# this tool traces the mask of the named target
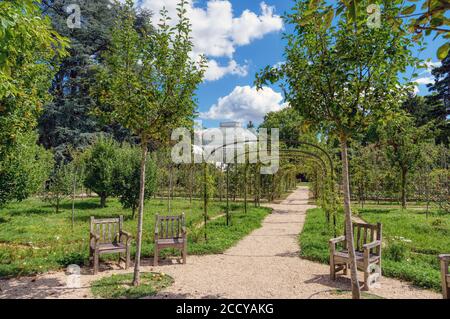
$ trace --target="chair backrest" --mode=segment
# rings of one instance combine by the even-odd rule
[[[158,229],[158,233],[157,237],[160,239],[166,239],[181,238],[183,235],[182,230],[185,226],[185,217],[184,212],[183,214],[174,216],[160,215],[156,214],[155,233]]]
[[[123,221],[123,216],[121,215],[117,218],[113,218],[95,219],[92,215],[90,222],[90,231],[95,234],[99,236],[100,243],[112,243],[117,241],[118,234],[122,231]]]
[[[353,230],[353,234],[355,251],[363,252],[363,245],[372,242],[376,240],[382,240],[382,227],[381,223],[373,224],[361,223],[353,222],[352,224]],[[379,251],[379,247],[375,249],[377,254]],[[344,236],[346,233],[346,229],[344,226]]]

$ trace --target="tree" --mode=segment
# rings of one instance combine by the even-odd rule
[[[7,156],[0,162],[0,206],[12,201],[21,201],[42,190],[45,182],[48,178],[53,167],[52,153],[37,145],[37,134],[34,132],[24,134],[20,134],[17,138],[17,145],[10,149]]]
[[[0,1],[0,134],[0,161],[9,161],[8,152],[16,146],[21,135],[31,133],[34,129],[43,105],[49,98],[48,90],[52,76],[57,68],[57,59],[64,55],[67,41],[51,28],[49,18],[41,18],[41,12],[38,5],[40,1],[28,0],[19,0],[17,1]]]
[[[384,125],[380,127],[382,139],[386,147],[386,153],[388,158],[393,166],[397,167],[400,171],[401,182],[400,187],[402,209],[406,209],[407,193],[406,195],[408,173],[414,168],[421,158],[420,157],[423,144],[428,136],[428,126],[416,127],[412,117],[405,115],[399,115],[389,121]]]
[[[126,144],[118,150],[115,165],[112,175],[114,194],[119,197],[119,200],[124,208],[132,208],[132,218],[134,218],[136,209],[139,205],[140,167],[140,162],[139,157],[141,151],[137,148]],[[156,188],[156,166],[153,159],[149,158],[147,161],[146,166],[147,171],[146,178],[145,199],[150,199]]]
[[[450,122],[447,120],[450,115],[450,54],[442,61],[442,65],[433,69],[432,73],[435,78],[434,84],[428,84],[429,90],[434,94],[426,97],[428,103],[432,106],[430,112],[437,121],[438,119],[437,126],[441,133],[437,136],[436,143],[443,143],[448,147],[450,143]]]
[[[44,194],[44,200],[50,203],[55,209],[56,213],[59,213],[61,200],[70,195],[72,192],[73,181],[71,169],[68,165],[63,163],[60,163],[55,165],[47,183]]]
[[[407,99],[402,104],[402,108],[410,114],[413,118],[416,126],[432,125],[435,132],[435,140],[437,144],[444,143],[445,145],[449,145],[450,126],[447,119],[449,112],[444,106],[442,99],[437,97],[437,95],[421,96],[409,94]]]
[[[294,33],[286,35],[287,45],[285,52],[286,64],[276,67],[268,67],[256,76],[256,84],[260,89],[265,83],[284,80],[281,84],[286,94],[286,99],[293,108],[297,109],[305,120],[316,125],[323,131],[338,137],[341,145],[342,171],[346,233],[351,265],[352,290],[354,299],[360,297],[354,250],[350,201],[348,154],[348,141],[367,130],[368,124],[379,119],[391,109],[397,109],[399,96],[403,89],[398,80],[398,74],[406,70],[406,66],[415,62],[410,53],[411,40],[407,38],[398,30],[394,29],[387,23],[381,23],[380,28],[370,28],[366,26],[366,13],[355,12],[354,16],[340,15],[333,21],[334,15],[326,1],[297,1],[293,9],[286,19],[294,28]],[[394,4],[385,3],[386,8],[395,12],[401,10]],[[369,5],[371,1],[360,1],[362,6]]]
[[[100,137],[92,146],[87,149],[84,155],[85,174],[84,186],[98,194],[100,198],[100,206],[105,208],[106,202],[106,198],[114,194],[113,177],[113,171],[115,167],[117,158],[117,149],[118,147],[116,142],[110,138]]]
[[[148,32],[148,28],[143,28],[138,32],[134,27],[136,20],[133,0],[127,0],[122,7],[114,27],[110,50],[104,56],[106,64],[99,70],[98,85],[95,92],[103,106],[99,114],[107,114],[110,119],[128,129],[139,138],[141,149],[139,204],[135,264],[133,284],[137,286],[140,282],[140,262],[145,191],[146,167],[149,141],[168,141],[172,129],[192,123],[195,107],[194,93],[198,85],[202,80],[206,61],[202,57],[199,62],[194,61],[190,56],[193,46],[190,36],[191,31],[189,21],[186,17],[187,0],[181,0],[177,8],[178,20],[174,26],[170,26],[166,10],[161,10],[161,19],[157,29],[153,32]],[[151,26],[150,18],[144,24]]]

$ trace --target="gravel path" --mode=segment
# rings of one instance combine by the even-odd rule
[[[144,262],[143,271],[158,271],[171,275],[175,280],[174,284],[153,298],[334,298],[334,294],[328,293],[332,289],[350,289],[350,279],[341,275],[336,282],[329,281],[329,267],[324,265],[299,258],[298,234],[302,229],[307,209],[314,207],[308,204],[308,188],[300,187],[281,203],[268,205],[274,209],[272,214],[267,216],[261,228],[254,231],[235,246],[227,250],[224,254],[203,256],[188,256],[187,265],[179,265],[176,261],[168,260],[159,267],[149,266],[150,260]],[[63,272],[50,273],[34,278],[25,278],[0,281],[0,298],[92,298],[88,287],[91,281],[113,273],[124,273],[116,269],[102,271],[98,276],[90,275],[86,268],[86,275],[82,275],[82,289],[65,289],[66,277]],[[387,298],[441,298],[440,294],[427,290],[419,289],[398,280],[382,278],[379,287],[372,289],[371,293]]]

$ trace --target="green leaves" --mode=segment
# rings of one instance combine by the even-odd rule
[[[48,92],[53,75],[57,68],[58,58],[66,54],[67,40],[52,30],[49,20],[42,18],[40,9],[38,5],[39,1],[25,0],[16,1],[0,1],[0,106],[1,111],[0,122],[0,159],[3,154],[9,152],[8,148],[13,147],[17,142],[18,137],[33,130],[36,125],[37,118],[40,114],[44,103],[50,99]]]
[[[441,46],[440,46],[437,52],[437,56],[440,60],[444,60],[448,55],[450,50],[450,44],[448,43],[445,44]]]
[[[416,8],[416,5],[414,4],[412,5],[407,7],[401,11],[401,14],[404,15],[409,15],[415,12]]]
[[[195,106],[194,96],[197,85],[201,83],[206,65],[205,59],[201,57],[199,62],[195,61],[189,56],[193,46],[190,35],[191,30],[189,21],[186,17],[186,1],[181,1],[177,10],[179,17],[178,22],[174,25],[170,24],[166,9],[161,11],[161,18],[157,28],[148,28],[148,32],[137,32],[134,27],[135,23],[135,14],[132,1],[128,1],[120,13],[113,31],[111,50],[105,56],[105,67],[100,70],[98,85],[94,91],[104,105],[101,113],[110,115],[111,120],[119,123],[130,130],[144,141],[150,139],[161,142],[167,142],[173,128],[189,124],[193,117]],[[147,19],[146,24],[152,26],[151,21]]]

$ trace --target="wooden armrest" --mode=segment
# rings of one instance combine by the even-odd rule
[[[376,240],[370,243],[364,244],[363,247],[364,250],[369,250],[379,246],[381,246],[381,242],[380,240]]]
[[[97,242],[100,238],[100,236],[92,232],[90,232],[90,236],[91,240],[92,238],[96,238],[95,239]]]
[[[334,238],[329,240],[329,243],[334,245],[340,242],[345,241],[345,236],[339,236],[341,237]]]
[[[119,235],[119,239],[123,236],[125,236],[127,241],[132,238],[131,234],[128,232],[121,230],[123,231],[120,231]]]
[[[439,259],[442,261],[446,262],[450,262],[450,254],[441,254],[440,256],[439,254]]]

